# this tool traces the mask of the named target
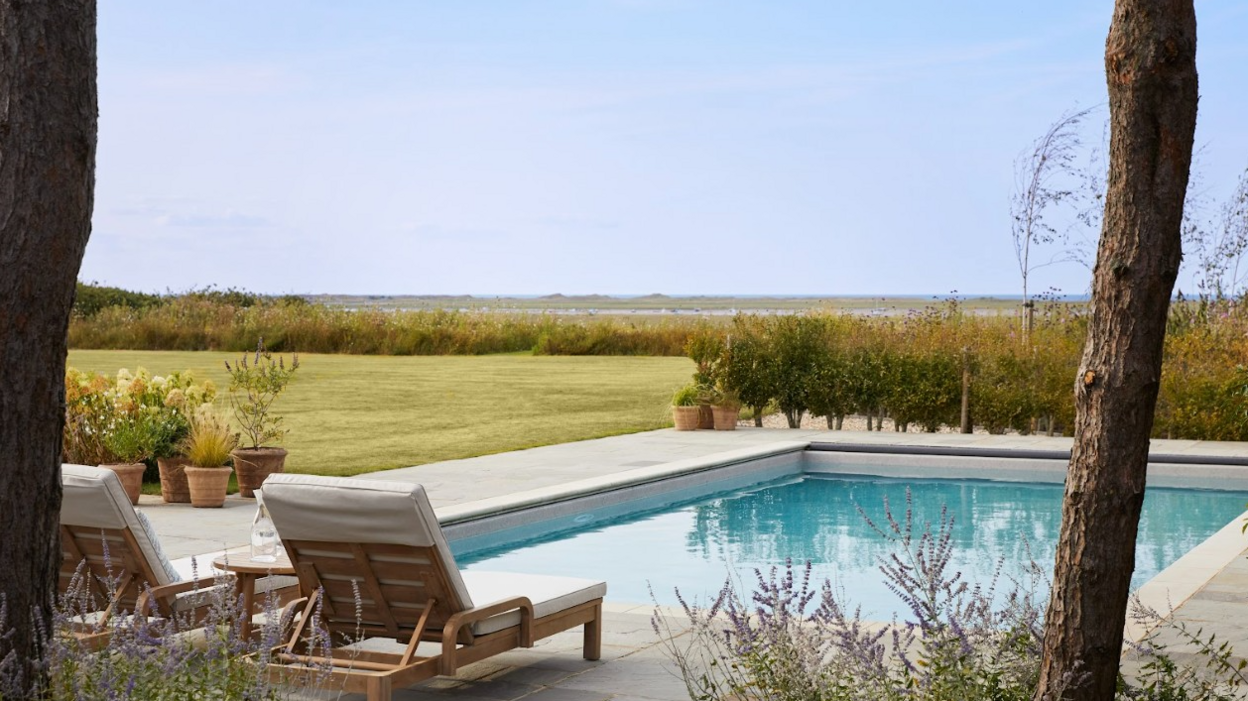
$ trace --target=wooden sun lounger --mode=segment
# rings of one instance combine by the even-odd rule
[[[129,615],[170,619],[178,616],[191,623],[202,621],[208,610],[211,598],[203,595],[221,582],[212,576],[181,580],[160,552],[149,526],[145,525],[127,497],[115,472],[105,468],[66,464],[62,468],[63,501],[61,512],[61,541],[63,553],[59,575],[59,595],[73,597],[66,602],[74,619],[71,624],[75,636],[86,649],[98,649],[108,644],[114,619]],[[275,594],[290,601],[297,592],[292,580],[284,590],[274,587]]]
[[[273,650],[269,669],[275,680],[367,694],[369,701],[388,701],[394,688],[403,688],[438,675],[454,675],[459,667],[519,647],[531,647],[537,640],[584,625],[584,658],[594,660],[600,656],[603,583],[580,579],[458,571],[422,487],[410,484],[282,474],[269,477],[264,486],[265,499],[299,579],[302,598],[294,608],[296,624],[286,644]],[[379,636],[405,645],[401,654],[347,648],[352,642]],[[308,642],[313,611],[319,610],[319,618],[333,645],[329,653],[311,649]],[[440,643],[439,654],[424,656],[416,654],[420,641]]]

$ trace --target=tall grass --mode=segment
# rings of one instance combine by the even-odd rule
[[[572,317],[548,314],[511,314],[490,312],[349,310],[312,305],[270,304],[241,307],[210,300],[185,297],[155,307],[133,308],[114,305],[91,316],[76,317],[71,323],[69,337],[70,347],[86,349],[247,351],[255,347],[258,338],[263,337],[267,347],[275,352],[336,353],[371,355],[477,355],[526,351],[559,355],[681,355],[690,334],[710,322],[699,320],[630,321],[609,317]]]

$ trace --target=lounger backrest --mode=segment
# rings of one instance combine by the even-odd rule
[[[323,619],[331,630],[347,633],[389,634],[400,639],[415,628],[428,600],[435,599],[426,630],[438,630],[448,616],[474,606],[422,485],[404,483],[275,473],[264,481],[262,493],[279,535],[297,571],[302,591],[307,595],[319,588],[324,591]]]
[[[144,583],[154,587],[172,582],[161,563],[158,551],[139,521],[132,505],[116,473],[106,468],[69,464],[63,464],[61,470],[63,497],[60,515],[63,554],[60,578],[60,588],[63,594],[84,559],[93,578],[90,584],[103,593],[101,580],[135,576],[134,583],[114,606],[131,611]]]

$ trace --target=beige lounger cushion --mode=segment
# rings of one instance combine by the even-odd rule
[[[566,577],[498,572],[463,571],[461,575],[474,602],[479,606],[484,606],[496,601],[520,596],[528,598],[533,605],[536,619],[606,596],[606,582]],[[474,625],[474,634],[483,635],[517,625],[520,621],[520,612],[510,612],[495,616]]]
[[[169,584],[177,580],[169,578],[170,569],[162,559],[159,551],[139,519],[115,472],[106,468],[69,464],[63,464],[61,468],[63,498],[60,515],[60,522],[65,525],[82,527],[108,529],[129,529],[158,581],[149,583],[153,586]]]
[[[313,476],[281,473],[270,476],[263,484],[263,497],[282,539],[345,543],[385,543],[437,548],[451,582],[462,600],[452,607],[462,610],[514,597],[528,597],[534,606],[534,615],[539,618],[603,597],[606,590],[605,582],[564,577],[490,572],[460,572],[422,486],[408,483]],[[492,617],[474,625],[474,634],[482,635],[517,625],[520,619],[518,611]]]
[[[281,473],[269,476],[263,484],[262,495],[281,539],[343,543],[365,543],[392,544],[435,548],[446,568],[448,581],[460,602],[449,602],[454,609],[473,608],[473,600],[464,584],[422,485],[399,482],[364,480]]]

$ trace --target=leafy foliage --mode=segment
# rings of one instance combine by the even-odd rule
[[[133,373],[123,368],[113,376],[81,372],[71,367],[66,371],[66,417],[63,439],[65,461],[92,465],[113,462],[136,462],[155,457],[169,457],[177,454],[178,446],[190,430],[190,413],[203,403],[211,404],[215,397],[215,387],[210,380],[199,384],[191,372],[173,372],[166,376],[153,376],[141,366]]]

